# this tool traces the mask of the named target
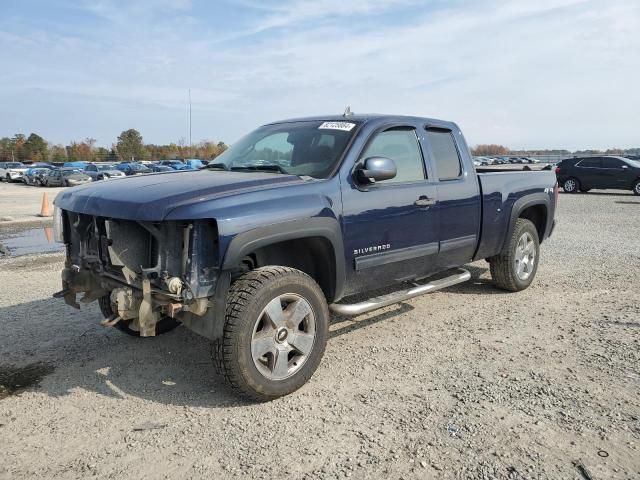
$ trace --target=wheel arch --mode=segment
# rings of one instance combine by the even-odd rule
[[[309,219],[284,222],[257,228],[237,235],[231,241],[223,258],[222,271],[232,271],[241,269],[243,261],[248,257],[253,258],[257,266],[278,265],[296,268],[308,274],[318,282],[330,302],[341,298],[345,281],[345,273],[344,252],[340,227],[336,219],[325,217],[318,217]]]
[[[512,207],[507,235],[507,239],[514,229],[517,218],[524,218],[532,221],[537,230],[540,244],[544,240],[548,225],[550,205],[550,200],[548,194],[542,193],[535,193],[523,197],[517,200]]]

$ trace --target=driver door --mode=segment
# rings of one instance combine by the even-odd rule
[[[437,186],[430,182],[416,130],[412,125],[384,129],[373,134],[359,156],[358,164],[371,157],[384,157],[392,159],[396,165],[397,173],[395,178],[364,185],[359,184],[352,175],[342,187],[343,201],[343,226],[347,272],[347,295],[359,291],[376,288],[426,275],[432,272],[438,252],[438,208],[436,200]]]

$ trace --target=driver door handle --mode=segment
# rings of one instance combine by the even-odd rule
[[[437,201],[428,197],[423,195],[418,198],[414,203],[414,205],[422,207],[435,205]]]

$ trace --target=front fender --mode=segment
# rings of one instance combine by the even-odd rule
[[[313,237],[321,237],[327,239],[332,246],[336,263],[335,276],[336,298],[340,298],[344,290],[345,274],[344,252],[341,229],[337,219],[329,217],[314,217],[283,222],[255,228],[237,235],[231,240],[223,257],[222,270],[230,270],[240,265],[242,259],[252,252],[262,247],[285,241]]]

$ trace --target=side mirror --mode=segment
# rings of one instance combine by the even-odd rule
[[[359,180],[370,181],[381,181],[391,179],[395,177],[397,173],[397,168],[393,160],[385,157],[369,157],[364,161],[363,165],[356,170]]]

